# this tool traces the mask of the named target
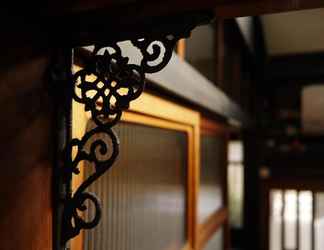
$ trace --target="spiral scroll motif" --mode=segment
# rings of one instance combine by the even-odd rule
[[[117,158],[119,151],[119,141],[112,128],[120,119],[123,111],[129,107],[130,102],[139,97],[143,90],[145,85],[145,73],[152,73],[157,72],[167,65],[172,55],[173,49],[179,37],[170,35],[158,40],[144,38],[131,41],[132,45],[138,49],[142,54],[142,58],[139,65],[129,63],[129,58],[123,56],[121,48],[116,44],[110,44],[103,46],[96,45],[88,64],[82,69],[73,74],[74,91],[73,96],[73,100],[84,105],[84,110],[91,113],[91,117],[97,126],[88,132],[80,139],[75,138],[70,141],[65,150],[65,156],[64,177],[67,181],[71,181],[72,176],[79,173],[79,164],[84,161],[90,162],[94,167],[94,171],[77,189],[74,193],[69,195],[66,200],[63,215],[62,243],[64,244],[70,239],[79,234],[82,229],[89,229],[94,227],[99,223],[101,215],[101,209],[99,200],[95,195],[87,192],[86,189],[110,168]],[[90,221],[85,221],[84,217],[80,215],[86,210],[89,203],[95,206],[95,217]],[[96,135],[101,135],[101,138],[106,138],[106,140],[100,139],[96,139]],[[72,149],[75,149],[76,153],[72,158]]]

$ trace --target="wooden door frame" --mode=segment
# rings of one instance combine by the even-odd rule
[[[187,152],[188,158],[188,165],[187,173],[188,177],[187,190],[187,243],[183,246],[182,250],[188,250],[197,249],[197,238],[198,234],[197,217],[197,198],[199,186],[200,154],[200,114],[197,112],[151,94],[143,93],[139,99],[131,103],[130,109],[123,113],[121,120],[123,122],[138,124],[184,132],[187,134],[188,142]],[[80,138],[85,132],[90,116],[84,112],[83,106],[78,103],[73,102],[73,117],[72,125],[73,129],[72,134],[74,138]],[[83,250],[83,232],[71,241],[71,250]],[[84,179],[84,173],[82,165],[80,167],[80,174],[74,177],[72,185],[74,191]],[[80,67],[75,66],[76,70]]]
[[[188,196],[187,209],[188,241],[182,250],[201,250],[219,228],[223,227],[224,231],[223,241],[225,250],[229,249],[228,203],[227,198],[227,144],[231,127],[219,122],[201,117],[199,112],[198,112],[162,98],[148,93],[143,93],[139,99],[131,103],[129,110],[124,112],[121,121],[123,122],[139,124],[185,132],[188,137]],[[198,200],[200,181],[200,136],[205,133],[224,137],[224,146],[222,172],[222,185],[224,202],[223,207],[214,213],[202,224],[198,224]],[[90,116],[85,113],[83,106],[73,101],[73,114],[78,114],[73,116],[73,138],[80,138],[85,132]],[[82,231],[80,235],[71,241],[71,250],[83,250],[83,234]],[[80,170],[80,174],[73,179],[73,188],[77,187],[83,180],[83,169],[81,165]],[[77,71],[79,66],[74,66]],[[103,105],[99,102],[98,105]]]

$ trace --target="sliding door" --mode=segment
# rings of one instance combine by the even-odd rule
[[[197,150],[199,141],[199,117],[198,113],[148,94],[144,94],[139,102],[135,103],[128,112],[124,113],[121,123],[116,126],[115,131],[118,135],[120,140],[120,153],[117,161],[110,170],[90,187],[88,191],[95,193],[102,202],[102,218],[99,225],[94,229],[85,231],[77,239],[72,242],[72,250],[188,250],[193,249],[195,238],[195,225],[196,213],[195,206],[197,185],[195,181],[198,169],[199,157]],[[90,175],[94,170],[92,164],[85,161],[82,173],[83,179]],[[85,214],[85,219],[90,221],[94,214],[94,208],[89,207]],[[92,129],[95,125],[93,121],[85,119],[86,129]],[[105,135],[99,135],[94,140],[100,139],[105,140]],[[79,178],[74,184],[75,188],[83,180]],[[107,155],[99,155],[104,159]]]
[[[201,133],[200,138],[201,142],[200,151],[201,158],[200,169],[200,180],[198,202],[198,236],[198,249],[205,250],[221,250],[226,248],[228,229],[227,188],[226,174],[227,163],[226,159],[227,155],[227,132],[225,127],[214,121],[210,120],[202,119],[201,124]]]

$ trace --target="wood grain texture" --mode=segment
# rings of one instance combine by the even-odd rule
[[[51,143],[51,120],[52,110],[47,92],[45,76],[49,60],[47,56],[40,56],[31,49],[13,48],[7,48],[5,56],[1,57],[0,80],[1,103],[0,108],[0,164],[1,168],[0,183],[0,250],[52,250],[52,208],[51,199],[52,167],[51,160],[52,156]],[[7,54],[12,56],[8,61],[6,57]]]

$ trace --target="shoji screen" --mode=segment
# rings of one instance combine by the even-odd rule
[[[201,123],[201,134],[200,139],[201,143],[200,152],[201,160],[200,167],[200,182],[198,200],[199,244],[199,248],[208,250],[211,249],[215,250],[222,249],[225,243],[224,241],[224,234],[222,229],[227,220],[226,189],[226,151],[227,145],[226,128],[212,121],[203,119]]]
[[[195,136],[199,134],[199,115],[195,112],[145,93],[140,99],[131,106],[131,111],[124,114],[121,123],[117,125],[115,130],[120,139],[120,152],[118,160],[113,167],[92,186],[89,191],[96,193],[102,202],[102,220],[97,228],[87,231],[72,243],[72,250],[187,250],[192,249],[194,244],[195,204],[196,189],[194,178],[198,166],[197,145],[200,139]],[[83,172],[84,178],[92,172],[92,165],[85,163]],[[85,125],[89,128],[95,124],[87,119]],[[86,215],[90,220],[93,216],[91,208]]]

